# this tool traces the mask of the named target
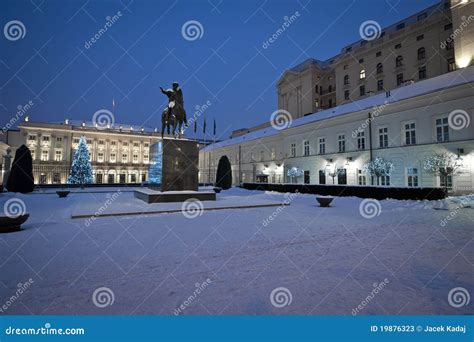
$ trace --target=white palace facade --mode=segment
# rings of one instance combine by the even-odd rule
[[[238,129],[229,139],[204,147],[200,153],[200,182],[214,182],[218,160],[226,155],[231,163],[233,185],[248,182],[290,183],[296,180],[287,176],[287,171],[294,166],[301,169],[304,174],[296,179],[298,183],[368,185],[373,181],[364,171],[364,164],[379,156],[394,163],[394,170],[390,176],[382,179],[382,186],[440,186],[440,179],[423,168],[424,161],[435,153],[448,152],[454,154],[462,166],[457,173],[448,179],[448,185],[455,193],[473,193],[474,186],[474,4],[471,0],[444,1],[382,30],[379,38],[371,41],[362,40],[342,49],[341,53],[328,61],[309,60],[285,72],[277,84],[278,108],[273,114],[283,118],[282,125],[272,124],[269,115],[266,123],[250,129]],[[339,170],[335,178],[329,176],[335,169]]]

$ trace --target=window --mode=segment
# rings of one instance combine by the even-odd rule
[[[48,136],[43,136],[43,139],[41,139],[45,142],[49,142],[50,141],[50,137]]]
[[[376,57],[379,57],[383,54],[381,53],[383,52],[379,51],[377,52],[376,53]]]
[[[396,46],[395,44],[395,49],[399,49],[403,46],[401,44],[397,44]]]
[[[60,184],[61,182],[60,177],[60,173],[55,172],[54,174],[53,172],[53,184]]]
[[[404,82],[403,77],[403,73],[399,73],[401,74],[397,74],[397,86],[403,85],[401,84]]]
[[[358,172],[358,185],[362,185],[363,186],[367,185],[367,179],[366,175],[362,172],[363,171],[359,169]]]
[[[55,161],[59,162],[62,161],[62,151],[60,150],[56,150],[55,153]]]
[[[345,100],[349,100],[350,98],[350,94],[349,90],[345,90],[344,92],[344,96]]]
[[[125,141],[121,144],[124,146],[128,146],[128,142]]]
[[[388,147],[388,128],[386,127],[383,127],[379,128],[379,146],[380,148],[384,148]]]
[[[74,144],[78,144],[79,142],[79,138],[74,138],[73,142]]]
[[[419,68],[418,72],[419,80],[425,79],[426,77],[426,67],[424,66],[420,68]]]
[[[275,160],[276,156],[275,149],[275,147],[272,147],[271,150],[271,160]],[[236,157],[237,161],[239,159],[239,155],[237,153]]]
[[[144,143],[144,147],[147,148],[149,147],[149,143],[145,142],[147,143]]]
[[[343,168],[338,168],[337,172],[338,184],[347,184],[347,170]]]
[[[409,167],[407,169],[407,185],[410,187],[417,187],[418,185],[418,170],[417,168]]]
[[[97,156],[97,161],[101,163],[104,162],[104,153],[100,152],[99,152]]]
[[[365,73],[365,69],[362,69],[360,72],[360,78],[361,80],[365,79],[366,75]]]
[[[265,159],[265,155],[263,150],[261,150],[260,153],[260,161],[264,161]]]
[[[338,152],[345,152],[345,136],[344,134],[340,134],[338,137]]]
[[[344,70],[347,70],[348,68],[348,64],[345,64],[343,67]]]
[[[344,85],[348,85],[349,83],[349,75],[345,75],[344,78]]]
[[[378,63],[376,67],[376,73],[379,74],[383,73],[383,65],[382,63]]]
[[[111,152],[110,157],[109,159],[111,163],[115,163],[116,161],[116,154],[114,153],[112,153]]]
[[[320,170],[319,173],[319,184],[326,184],[326,174],[324,170]]]
[[[122,163],[127,163],[128,162],[128,158],[127,154],[122,154]]]
[[[454,47],[453,42],[451,39],[450,41],[446,41],[446,50],[452,50]]]
[[[143,163],[148,164],[149,162],[149,156],[148,155],[144,155],[143,158]]]
[[[29,135],[28,137],[28,141],[36,141],[36,136],[34,135]]]
[[[384,83],[383,79],[379,80],[377,82],[377,91],[381,91],[384,90]]]
[[[134,154],[133,157],[133,163],[138,163],[138,155]]]
[[[112,141],[110,142],[111,146],[116,146],[116,141]]]
[[[424,47],[420,47],[422,48],[419,48],[417,52],[417,56],[418,60],[421,60],[426,58],[426,51]]]
[[[390,186],[390,176],[384,175],[383,174],[380,178],[380,185],[385,186]]]
[[[427,19],[427,13],[426,12],[419,14],[417,17],[417,21],[420,21],[425,19],[426,17]]]
[[[363,59],[359,59],[359,64],[360,64],[364,63],[364,59],[362,58]]]
[[[453,58],[449,58],[447,64],[448,62],[448,72],[454,71],[456,70],[455,59]]]
[[[401,56],[397,56],[396,59],[396,67],[400,67],[403,66],[403,56],[399,55]]]
[[[62,142],[62,137],[56,137],[56,142]]]
[[[319,138],[319,154],[325,154],[325,138]]]
[[[360,92],[360,96],[364,96],[365,94],[365,85],[361,85],[359,88]]]
[[[296,143],[291,143],[290,148],[290,156],[292,157],[296,157]]]
[[[405,28],[405,23],[401,23],[396,26],[396,30],[400,30],[404,28]]]
[[[408,145],[412,145],[416,144],[416,126],[415,122],[408,122],[410,123],[405,123],[404,127],[405,133],[405,144]]]
[[[104,145],[105,144],[104,140],[99,140],[98,143],[98,145]]]
[[[135,147],[139,147],[139,142],[134,142],[133,145]]]
[[[365,132],[363,131],[359,131],[357,135],[357,148],[360,150],[364,150],[365,148]]]
[[[41,173],[39,179],[39,183],[42,184],[46,184],[47,180],[47,177],[45,173]]]
[[[453,184],[452,174],[448,176],[440,176],[440,186],[444,188],[445,186],[448,190],[452,190]]]
[[[309,156],[310,154],[310,147],[308,139],[307,141],[306,139],[303,143],[303,152],[304,156]]]
[[[49,152],[47,150],[43,150],[41,156],[41,161],[48,161],[49,157]]]
[[[453,28],[453,27],[452,23],[448,23],[450,24],[446,24],[444,27],[444,30],[449,30]]]
[[[424,35],[423,34],[416,37],[417,42],[418,41],[420,41],[424,39]]]
[[[436,119],[436,132],[437,140],[438,142],[449,141],[449,129],[448,118],[446,117],[447,118],[442,118]]]

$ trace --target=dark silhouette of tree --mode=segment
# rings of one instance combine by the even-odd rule
[[[231,188],[232,184],[232,178],[231,165],[227,156],[222,156],[219,161],[217,170],[215,187],[220,187],[223,189],[227,189]]]
[[[32,157],[29,148],[23,145],[17,149],[10,173],[7,182],[7,187],[8,191],[15,192],[27,193],[32,192],[34,188],[34,184],[32,170]]]

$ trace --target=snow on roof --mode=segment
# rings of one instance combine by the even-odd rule
[[[340,116],[367,109],[373,109],[374,107],[397,102],[425,94],[456,86],[463,84],[474,82],[474,66],[471,66],[435,77],[397,88],[390,91],[390,96],[387,98],[385,93],[378,94],[332,108],[317,112],[307,116],[293,120],[292,125],[284,130],[287,130],[314,122],[320,121]],[[205,152],[220,148],[275,135],[282,132],[270,126],[263,129],[258,130],[235,138],[224,140],[220,142],[206,146],[203,150]]]
[[[144,126],[134,125],[127,124],[113,123],[110,128],[107,129],[110,130],[120,130],[120,128],[122,132],[141,132],[141,131],[143,127],[144,132],[150,133],[154,132],[155,128],[148,127]],[[82,127],[83,122],[84,123],[86,128],[96,128],[96,126],[94,122],[89,121],[73,120],[69,120],[68,124],[74,127]],[[65,122],[61,122],[62,125]]]

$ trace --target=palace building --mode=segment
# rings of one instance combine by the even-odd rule
[[[6,132],[5,143],[11,146],[13,156],[16,149],[24,143],[31,150],[33,161],[33,174],[35,184],[66,184],[73,155],[81,136],[86,138],[91,160],[95,182],[112,184],[119,183],[140,183],[148,180],[148,166],[150,158],[149,147],[161,138],[160,133],[150,128],[116,124],[112,127],[102,129],[89,122],[79,122],[67,120],[63,123],[42,123],[26,120],[18,125],[18,130],[10,130]]]
[[[472,193],[474,188],[474,2],[466,0],[441,1],[441,2],[388,27],[380,29],[375,37],[363,39],[343,48],[337,56],[325,61],[310,59],[284,72],[277,84],[278,103],[276,111],[264,123],[254,128],[235,130],[230,139],[202,148],[200,156],[200,182],[214,182],[218,160],[225,155],[231,163],[233,183],[254,182],[295,182],[294,177],[288,177],[288,170],[295,167],[303,171],[296,182],[312,184],[340,184],[365,185],[373,181],[364,171],[364,165],[379,156],[394,163],[394,172],[380,181],[386,186],[435,186],[446,185],[456,193]],[[451,152],[462,166],[457,173],[443,182],[423,168],[424,159],[441,152]],[[273,121],[277,116],[284,122]]]

